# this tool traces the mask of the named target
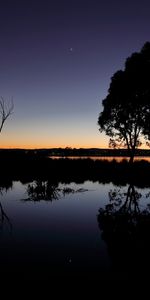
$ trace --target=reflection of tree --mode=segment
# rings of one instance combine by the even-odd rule
[[[4,192],[7,193],[9,189],[12,189],[13,184],[11,180],[7,179],[8,180],[2,179],[4,180],[0,179],[0,193],[2,196]]]
[[[123,269],[123,268],[134,271],[136,269],[145,267],[149,261],[150,241],[150,214],[149,205],[142,209],[140,209],[139,202],[142,194],[137,191],[133,185],[129,185],[126,193],[122,192],[121,189],[114,189],[109,192],[109,201],[111,202],[104,207],[99,209],[98,219],[99,227],[102,233],[102,237],[107,244],[109,253],[112,259],[113,265],[115,267],[118,269]]]
[[[27,191],[28,197],[27,199],[23,199],[23,201],[39,201],[43,200],[50,201],[57,200],[62,196],[68,195],[69,194],[73,194],[79,192],[84,192],[88,190],[86,190],[81,188],[76,190],[72,188],[68,187],[60,188],[58,187],[58,183],[55,183],[48,180],[45,181],[39,180],[36,181],[30,184],[28,184]]]
[[[9,218],[6,214],[2,206],[1,201],[0,204],[0,230],[2,231],[4,228],[4,226],[7,226],[10,232],[12,231],[12,225]]]
[[[33,183],[28,185],[27,191],[28,195],[29,198],[25,200],[29,200],[36,201],[45,200],[49,201],[56,200],[59,198],[59,193],[58,184],[56,183],[51,183],[48,181],[44,181],[38,180]]]
[[[117,214],[119,216],[123,215],[123,216],[127,215],[130,216],[130,220],[137,218],[138,214],[140,213],[139,204],[139,199],[140,199],[142,195],[138,192],[136,191],[134,186],[130,184],[126,193],[123,193],[119,190],[110,190],[109,195],[109,197],[111,204],[107,205],[107,211],[113,210],[113,212]],[[124,200],[125,197],[125,202]],[[131,222],[132,224],[132,221]]]
[[[5,226],[6,227],[7,227],[10,233],[12,230],[12,226],[11,222],[9,218],[5,212],[1,203],[0,201],[0,230],[3,231]],[[0,185],[0,193],[2,197],[4,191],[6,194],[7,192],[11,186],[8,186],[7,184],[5,185]]]

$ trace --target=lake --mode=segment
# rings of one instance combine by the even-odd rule
[[[72,159],[70,160],[79,159],[90,159],[95,161],[96,160],[106,160],[110,162],[110,161],[117,160],[115,161],[120,162],[124,160],[129,161],[129,157],[121,156],[63,156],[65,157],[57,156],[49,156],[49,158],[54,159]],[[150,162],[150,157],[148,156],[135,156],[134,159],[134,161],[137,161],[144,160],[148,162]]]
[[[94,278],[102,278],[107,279],[112,278],[112,273],[117,278],[135,273],[148,270],[150,264],[148,261],[150,246],[150,222],[149,205],[150,201],[149,194],[150,188],[138,188],[131,185],[120,186],[116,186],[111,183],[103,184],[98,182],[86,181],[81,184],[72,183],[64,184],[38,180],[29,183],[23,184],[19,181],[14,181],[11,187],[1,187],[0,205],[0,258],[1,272],[17,278],[21,277],[25,280],[42,279],[43,275],[49,278],[63,276],[76,276]]]

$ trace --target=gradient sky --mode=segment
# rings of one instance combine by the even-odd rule
[[[150,40],[150,2],[145,0],[139,1],[130,0],[122,1],[75,0],[66,1],[61,0],[37,1],[28,0],[12,1],[6,0],[0,2],[0,95],[9,101],[13,95],[15,108],[13,115],[6,123],[0,138],[0,147],[39,148],[48,147],[108,147],[108,138],[99,133],[97,123],[98,115],[102,108],[101,104],[107,93],[112,75],[119,69],[123,69],[126,58],[136,51],[140,51],[144,43]]]

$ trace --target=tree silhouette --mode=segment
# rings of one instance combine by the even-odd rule
[[[0,100],[0,134],[1,132],[5,122],[10,115],[12,114],[14,106],[13,101],[12,99],[10,104],[9,104],[5,101],[3,97],[1,97]]]
[[[123,147],[128,149],[131,164],[134,158],[135,153],[135,149],[141,145],[143,141],[142,138],[143,136],[147,142],[150,138],[150,42],[147,42],[143,47],[139,53],[133,53],[126,61],[124,70],[120,70],[115,73],[111,79],[110,87],[109,88],[107,97],[102,101],[103,107],[103,111],[99,114],[98,123],[100,132],[104,131],[110,138],[109,143],[109,147],[119,148]]]

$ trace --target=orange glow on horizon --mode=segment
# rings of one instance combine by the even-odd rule
[[[66,132],[58,133],[55,129],[55,132],[50,133],[43,130],[39,131],[35,130],[23,131],[21,127],[18,126],[18,130],[7,131],[7,127],[5,130],[0,136],[0,148],[3,149],[38,149],[61,148],[66,148],[66,147],[79,149],[80,148],[87,148],[85,149],[92,148],[105,149],[109,149],[108,143],[109,139],[106,135],[98,133],[97,131],[94,135],[92,130],[87,132],[77,130],[77,132]],[[150,149],[143,142],[141,149]]]
[[[24,144],[20,145],[13,143],[15,144],[11,144],[11,146],[8,144],[0,144],[0,149],[42,149],[59,148],[67,148],[65,147],[72,148],[77,148],[75,149],[84,148],[86,149],[91,148],[100,148],[98,149],[103,148],[101,149],[105,148],[107,148],[109,147],[105,145],[101,146],[103,145],[84,145],[74,144],[76,145],[61,144],[55,145],[57,144],[44,145],[46,144],[40,144],[36,145],[38,144],[33,145],[29,144]]]
[[[96,143],[92,141],[93,142],[89,143],[82,141],[78,143],[67,143],[67,141],[62,142],[62,139],[59,144],[59,141],[58,143],[54,141],[49,143],[44,141],[39,142],[37,141],[33,141],[31,144],[28,140],[27,142],[22,140],[18,141],[6,140],[1,140],[0,138],[0,148],[3,149],[9,148],[10,149],[34,149],[53,148],[67,148],[65,147],[74,148],[108,148],[108,143],[102,143],[101,140]]]
[[[73,148],[79,149],[82,148],[88,149],[92,148],[105,149],[110,149],[107,143],[87,144],[89,143],[83,144],[84,143],[79,144],[75,143],[75,144],[64,143],[56,144],[52,143],[48,144],[44,143],[32,143],[34,144],[26,143],[19,143],[15,142],[10,144],[11,143],[8,142],[4,143],[0,143],[0,149],[42,149],[59,148],[66,148],[66,147],[74,149]],[[142,146],[138,149],[150,149],[149,147],[145,146],[146,147]]]

